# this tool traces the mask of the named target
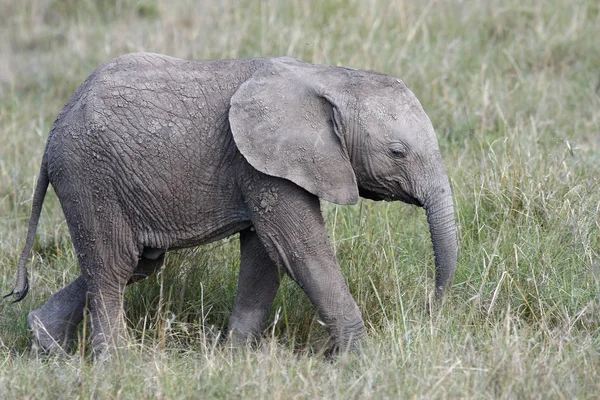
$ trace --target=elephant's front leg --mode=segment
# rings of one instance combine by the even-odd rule
[[[260,338],[266,328],[268,316],[278,289],[283,272],[279,270],[277,266],[270,257],[261,241],[253,230],[248,229],[240,233],[241,260],[238,287],[233,311],[229,325],[231,343],[235,346],[245,345],[248,341]]]
[[[352,350],[365,335],[365,329],[360,311],[350,293],[340,270],[329,241],[318,198],[301,188],[286,180],[273,178],[275,182],[257,189],[253,206],[253,218],[257,233],[273,259],[280,265],[285,267],[289,275],[301,286],[317,309],[322,320],[327,326],[334,343],[334,350]]]
[[[87,285],[83,277],[79,276],[76,280],[50,297],[46,303],[39,308],[30,312],[28,316],[28,322],[29,328],[33,334],[36,342],[44,351],[53,352],[57,352],[68,351],[74,341],[77,326],[83,318],[86,303]]]

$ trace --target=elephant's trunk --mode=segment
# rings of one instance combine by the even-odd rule
[[[447,179],[442,183],[424,203],[426,213],[431,235],[435,259],[435,272],[436,278],[435,288],[436,298],[441,299],[445,290],[452,282],[457,262],[458,245],[457,240],[452,197],[449,185]]]

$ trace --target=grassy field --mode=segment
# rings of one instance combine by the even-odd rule
[[[77,86],[103,61],[126,52],[150,51],[197,59],[287,55],[307,61],[376,70],[402,78],[417,95],[435,126],[453,188],[459,231],[460,253],[455,283],[443,307],[427,307],[433,287],[433,255],[424,211],[413,206],[365,201],[351,207],[323,205],[340,265],[367,324],[369,339],[360,353],[328,363],[318,354],[327,336],[305,294],[288,280],[278,295],[264,343],[258,348],[234,353],[218,344],[234,301],[239,254],[237,237],[205,247],[169,254],[163,272],[128,289],[126,296],[127,315],[134,340],[128,353],[110,366],[90,362],[89,327],[82,326],[79,347],[71,357],[40,356],[31,350],[26,314],[78,275],[78,267],[60,206],[52,191],[47,195],[30,270],[31,290],[24,302],[0,304],[0,392],[3,398],[415,398],[597,398],[600,386],[600,5],[596,0],[495,1],[271,0],[256,1],[49,0],[0,1],[0,290],[7,294],[15,283],[17,258],[24,243],[34,185],[48,131],[57,113]]]

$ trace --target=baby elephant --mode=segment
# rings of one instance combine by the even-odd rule
[[[229,327],[234,340],[244,341],[262,335],[282,275],[287,274],[304,289],[328,328],[336,349],[352,349],[365,334],[362,316],[345,283],[328,238],[320,207],[320,199],[342,205],[357,203],[359,196],[375,200],[398,200],[425,208],[435,253],[436,295],[440,297],[452,280],[458,258],[452,195],[432,124],[415,96],[401,80],[374,72],[305,63],[289,58],[263,58],[210,61],[188,61],[157,54],[139,53],[118,57],[102,65],[79,87],[57,117],[48,138],[34,195],[26,243],[19,261],[17,282],[12,294],[19,301],[28,293],[27,264],[47,187],[52,184],[64,213],[83,274],[29,315],[29,327],[44,350],[67,349],[74,340],[76,327],[82,320],[86,303],[91,315],[94,354],[109,354],[126,339],[123,305],[124,286],[150,274],[162,265],[166,250],[202,245],[240,232],[241,258],[238,289]]]

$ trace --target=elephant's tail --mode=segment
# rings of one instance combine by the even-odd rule
[[[13,295],[17,298],[12,302],[20,302],[27,294],[29,289],[27,271],[27,263],[34,241],[43,203],[49,183],[47,168],[46,158],[44,154],[41,167],[33,198],[32,206],[32,210],[29,223],[25,246],[20,256],[18,264],[18,272],[16,284],[12,292],[4,296],[5,298]]]

